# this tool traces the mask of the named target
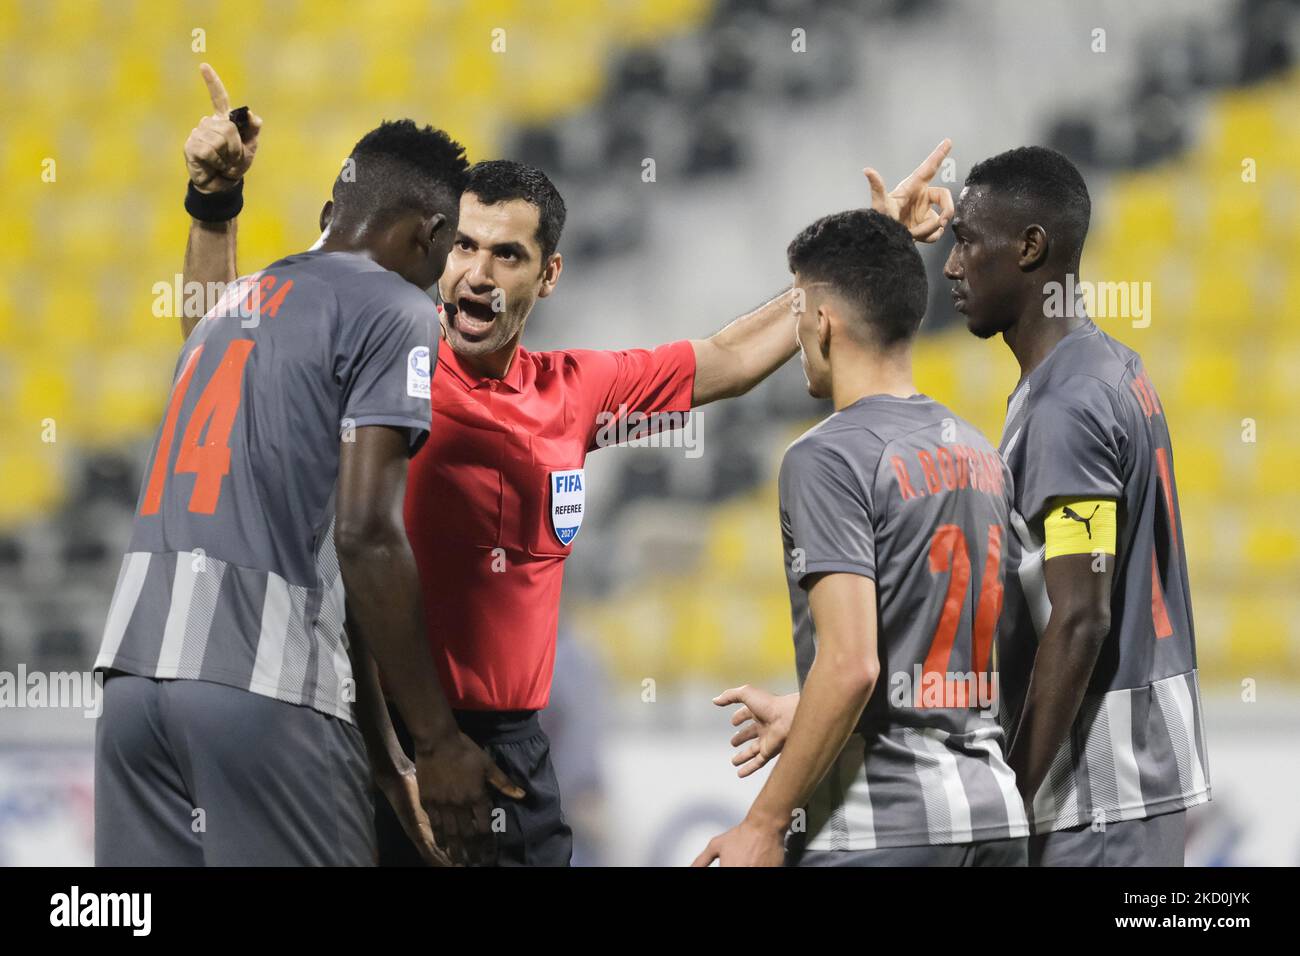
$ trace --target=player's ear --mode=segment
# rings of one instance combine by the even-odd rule
[[[427,247],[433,246],[440,233],[449,227],[448,218],[444,213],[436,213],[426,219],[422,220],[418,235],[420,242]]]
[[[829,352],[832,332],[830,316],[823,305],[819,305],[817,311],[817,335],[819,348],[823,356],[829,356]]]
[[[1027,271],[1036,268],[1046,261],[1049,249],[1049,242],[1046,230],[1041,226],[1036,224],[1027,227],[1021,237],[1019,252],[1019,265],[1022,270]]]
[[[320,214],[319,225],[322,232],[326,231],[329,227],[332,220],[332,216],[334,205],[332,199],[326,201],[323,206]]]
[[[539,299],[549,296],[556,286],[559,280],[563,267],[562,255],[557,252],[551,255],[542,271],[541,284],[538,293]]]

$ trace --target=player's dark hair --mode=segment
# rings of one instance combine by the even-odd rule
[[[907,229],[895,220],[873,210],[861,209],[829,215],[808,226],[790,243],[787,253],[791,273],[798,273],[804,282],[825,282],[858,311],[872,342],[884,349],[913,338],[926,311],[928,288],[924,264]]]
[[[1049,230],[1049,240],[1064,241],[1067,264],[1077,268],[1090,222],[1091,204],[1087,186],[1078,168],[1063,154],[1047,147],[1027,146],[1009,150],[977,163],[966,178],[966,186],[978,186],[1010,197],[1028,217]]]
[[[471,169],[465,191],[474,194],[483,204],[492,205],[518,199],[528,202],[538,209],[539,219],[536,237],[540,246],[543,262],[556,251],[566,218],[566,209],[564,201],[556,187],[543,171],[531,165],[509,160],[490,160],[477,163]]]
[[[443,131],[429,126],[420,127],[410,119],[384,122],[357,142],[344,169],[334,183],[332,222],[340,224],[371,222],[387,223],[397,216],[415,210],[428,213],[455,211],[467,180],[469,167],[464,148]]]

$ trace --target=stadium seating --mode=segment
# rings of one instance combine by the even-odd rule
[[[1084,281],[1151,281],[1151,323],[1143,328],[1122,317],[1099,321],[1103,328],[1142,353],[1171,424],[1204,679],[1238,683],[1246,674],[1293,679],[1300,671],[1300,538],[1294,519],[1300,512],[1300,427],[1292,411],[1300,399],[1300,272],[1300,219],[1294,214],[1300,183],[1293,105],[1300,99],[1300,72],[1293,71],[1249,86],[1212,95],[1201,110],[1204,134],[1185,150],[1140,170],[1094,178],[1094,225],[1083,267]],[[694,562],[648,577],[630,575],[616,591],[584,603],[579,616],[603,641],[624,676],[713,672],[717,681],[789,681],[792,665],[774,494],[774,454],[762,487],[714,509]],[[923,336],[915,353],[917,386],[962,413],[996,441],[1001,432],[1004,401],[1019,373],[1002,344],[976,341],[959,326]],[[624,521],[617,534],[630,548],[647,547]],[[1257,179],[1243,178],[1245,160],[1254,160]],[[655,622],[650,635],[643,613]]]
[[[236,99],[264,115],[267,152],[249,183],[250,213],[241,221],[241,264],[257,265],[314,242],[316,217],[337,169],[357,137],[383,119],[408,115],[442,126],[467,145],[472,160],[494,155],[507,129],[548,122],[601,96],[608,62],[618,49],[690,30],[708,10],[704,0],[579,0],[556,7],[513,0],[468,4],[438,4],[385,0],[365,5],[366,29],[348,28],[358,8],[340,0],[303,0],[270,5],[252,2],[131,4],[44,0],[0,6],[0,46],[6,62],[4,99],[41,108],[7,109],[0,135],[0,170],[6,185],[0,248],[0,534],[45,540],[60,571],[39,572],[29,551],[15,551],[12,586],[0,585],[10,637],[5,653],[66,656],[82,643],[84,666],[102,622],[125,534],[103,541],[69,518],[81,515],[96,472],[83,464],[96,459],[132,476],[118,519],[134,505],[138,468],[161,413],[179,345],[177,319],[153,315],[154,283],[172,284],[180,269],[186,229],[180,147],[192,123],[209,107],[196,65],[211,60]],[[36,630],[39,602],[62,597],[70,580],[98,562],[107,579],[80,628]],[[257,20],[263,27],[251,37],[244,25]]]
[[[789,117],[829,104],[852,114],[852,91],[879,78],[857,40],[939,4],[901,1],[861,13],[854,4],[785,0],[578,0],[563,7],[512,0],[440,5],[385,0],[366,5],[366,29],[350,28],[356,6],[336,0],[121,5],[48,0],[0,5],[0,47],[6,63],[4,100],[42,107],[8,111],[0,131],[0,171],[6,184],[0,236],[0,595],[6,608],[0,658],[85,659],[102,624],[146,450],[165,398],[178,346],[176,320],[152,315],[153,287],[179,272],[187,220],[181,207],[180,142],[207,106],[196,64],[212,61],[235,97],[266,116],[265,153],[248,185],[250,210],[241,225],[241,264],[254,266],[314,241],[317,209],[353,140],[381,118],[411,115],[449,128],[476,159],[504,153],[544,164],[571,199],[565,253],[583,264],[596,297],[642,270],[631,254],[661,239],[664,201],[710,209],[711,193],[736,189],[755,153],[756,128],[779,141]],[[1152,281],[1152,323],[1145,329],[1112,319],[1102,326],[1143,353],[1171,421],[1204,671],[1208,680],[1233,679],[1255,667],[1294,678],[1300,671],[1300,537],[1286,519],[1300,507],[1300,434],[1291,411],[1300,401],[1300,216],[1300,132],[1293,120],[1300,73],[1277,73],[1277,52],[1252,33],[1263,52],[1229,70],[1201,66],[1171,95],[1168,77],[1139,86],[1177,102],[1175,135],[1096,154],[1088,171],[1097,206],[1083,278]],[[654,450],[610,452],[611,491],[589,519],[572,562],[590,573],[569,575],[570,617],[602,646],[621,678],[788,679],[793,670],[773,479],[782,448],[813,420],[795,368],[740,402],[706,413],[708,454],[689,465]],[[917,352],[917,385],[959,410],[996,440],[1016,364],[999,343],[978,343],[936,309]],[[659,164],[658,205],[616,184],[652,153]],[[817,56],[775,58],[763,52],[790,43],[790,22],[820,26]],[[1099,107],[1058,122],[1056,129],[1101,145],[1109,116]],[[615,326],[617,337],[639,342],[658,331]],[[255,5],[264,27],[251,37],[243,30]],[[563,342],[558,322],[528,333]],[[493,53],[498,28],[511,55]],[[937,257],[927,261],[942,301]],[[577,296],[577,269],[561,296]]]

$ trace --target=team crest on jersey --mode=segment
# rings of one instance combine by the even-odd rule
[[[431,375],[430,352],[429,347],[417,346],[410,351],[407,362],[407,387],[408,395],[415,398],[429,399],[431,395]]]
[[[585,469],[576,469],[550,472],[549,477],[551,508],[551,517],[553,529],[560,543],[566,546],[570,545],[578,532],[582,522],[585,505]]]

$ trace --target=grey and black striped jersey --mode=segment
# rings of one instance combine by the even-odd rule
[[[1052,611],[1044,580],[1044,517],[1055,499],[1116,499],[1117,531],[1109,633],[1096,664],[1081,709],[1033,804],[1034,829],[1042,831],[1144,818],[1193,806],[1210,799],[1209,771],[1201,709],[1191,603],[1169,432],[1162,405],[1137,353],[1110,337],[1090,321],[1063,338],[1011,396],[1000,450],[1014,477],[1012,563],[998,648],[1000,678],[1007,698],[1002,717],[1010,734],[1019,718],[1039,640]]]
[[[351,674],[344,628],[344,591],[332,534],[340,447],[358,427],[383,424],[407,430],[413,454],[428,434],[435,307],[424,292],[366,258],[345,252],[310,252],[288,257],[235,284],[221,303],[198,323],[181,351],[166,412],[154,442],[137,509],[130,546],[124,558],[95,667],[160,678],[199,679],[234,686],[351,720]]]
[[[860,849],[973,842],[1026,836],[1025,813],[1004,755],[997,682],[990,662],[1002,599],[1010,500],[1009,475],[993,447],[977,430],[925,395],[901,398],[877,394],[837,411],[790,446],[779,473],[781,520],[799,680],[801,687],[816,658],[818,640],[806,590],[823,573],[851,573],[875,580],[880,677],[856,729],[807,806],[806,833],[793,835],[808,849]]]

